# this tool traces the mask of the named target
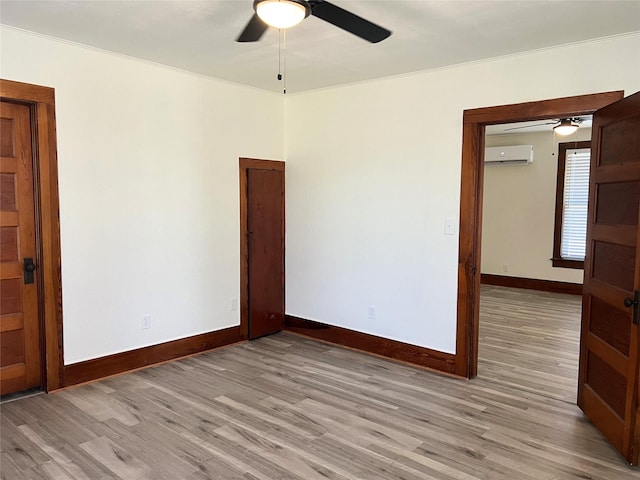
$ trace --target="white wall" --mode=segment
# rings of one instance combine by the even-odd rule
[[[444,219],[459,217],[462,113],[464,109],[620,89],[630,93],[640,90],[640,64],[627,61],[640,51],[640,34],[297,95],[289,95],[283,109],[283,97],[9,29],[0,29],[0,77],[56,88],[63,272],[65,364],[239,324],[238,311],[230,311],[230,298],[239,294],[238,157],[287,158],[287,313],[447,352],[455,352],[458,237],[444,235]],[[152,314],[152,329],[140,330],[141,316]],[[368,319],[368,306],[375,306],[375,319]]]
[[[239,200],[238,157],[283,159],[283,100],[280,96],[2,27],[0,77],[56,88],[56,99],[61,223],[64,342],[66,364],[240,324],[238,311],[230,310],[231,298],[239,296]],[[141,330],[142,315],[152,314],[152,329]]]
[[[635,34],[383,80],[289,96],[286,103],[287,211],[287,313],[446,352],[455,352],[458,237],[444,235],[444,219],[459,215],[462,113],[466,109],[622,89],[628,94],[640,90],[640,62],[629,62],[640,50],[640,35]],[[376,319],[368,319],[369,305],[376,306]]]
[[[565,137],[554,135],[550,126],[548,132],[520,133],[486,136],[486,146],[534,145],[534,162],[525,166],[486,165],[484,172],[482,243],[482,273],[527,278],[577,283],[582,283],[583,270],[553,267],[551,259],[553,251],[557,170],[558,142],[590,140],[591,128],[580,128],[572,135]],[[503,265],[507,265],[507,271],[503,271]]]

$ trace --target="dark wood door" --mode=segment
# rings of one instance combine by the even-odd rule
[[[280,331],[284,325],[284,313],[285,309],[284,294],[284,170],[267,168],[270,162],[263,168],[248,168],[246,172],[247,218],[248,286],[249,338],[253,339]]]
[[[25,274],[24,264],[31,259],[36,264],[36,238],[33,177],[33,164],[31,134],[31,112],[28,106],[4,102],[0,103],[0,199],[0,393],[4,395],[31,388],[41,386],[41,372],[38,310],[37,271]]]
[[[639,329],[634,305],[640,285],[639,225],[640,205],[640,92],[597,111],[594,116],[592,135],[592,151],[587,244],[584,279],[578,405],[631,464],[638,464],[638,434],[637,430]]]

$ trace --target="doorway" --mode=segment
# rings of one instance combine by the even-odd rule
[[[456,360],[456,374],[468,378],[473,378],[477,375],[480,285],[480,272],[484,170],[483,155],[485,144],[485,129],[486,125],[589,115],[603,107],[623,98],[623,92],[616,91],[596,94],[561,98],[543,101],[466,110],[463,116],[463,132],[459,248]]]
[[[637,435],[638,315],[640,300],[640,271],[636,249],[640,232],[638,228],[638,162],[640,147],[636,134],[640,120],[640,92],[625,98],[614,98],[598,108],[594,118],[589,178],[586,248],[585,252],[577,404],[593,424],[633,466],[638,462],[638,440]],[[467,299],[467,318],[457,324],[466,336],[458,337],[458,341],[466,342],[466,349],[457,351],[467,365],[459,365],[470,378],[477,374],[478,323],[477,309],[480,279],[475,274],[480,258],[480,248],[483,169],[476,164],[470,171],[470,158],[482,161],[483,135],[475,142],[489,124],[497,123],[496,107],[488,114],[489,120],[465,121],[465,145],[463,153],[461,212],[465,212],[470,190],[475,192],[476,212],[466,211],[467,219],[477,222],[465,248],[461,237],[461,262],[464,248],[473,262],[469,271],[473,277],[467,285],[471,299]],[[555,117],[572,117],[577,114],[571,110],[556,110]],[[465,170],[477,180],[471,188],[465,187]],[[592,106],[609,93],[586,97]],[[559,102],[555,106],[574,101],[577,97],[539,103]],[[586,102],[572,106],[586,108]],[[460,285],[465,272],[461,268]],[[459,306],[466,300],[459,297]],[[461,220],[461,234],[465,223]],[[509,106],[517,111],[520,106]]]
[[[19,105],[28,119],[26,126],[31,152],[24,157],[23,161],[28,163],[31,171],[31,181],[27,180],[26,189],[16,183],[16,178],[24,178],[24,172],[18,176],[18,159],[4,153],[13,153],[13,147],[4,140],[12,137],[3,134],[3,156],[1,162],[3,177],[2,200],[9,202],[4,205],[0,220],[3,228],[3,255],[13,250],[4,250],[4,242],[12,239],[18,224],[12,217],[20,217],[22,209],[12,205],[4,187],[15,186],[16,200],[20,203],[33,202],[33,242],[32,247],[15,244],[12,255],[11,268],[19,271],[5,273],[3,263],[3,289],[28,299],[25,313],[23,304],[4,305],[0,321],[3,339],[2,351],[3,361],[0,377],[8,384],[2,394],[36,385],[47,392],[63,387],[63,368],[61,266],[59,211],[56,146],[55,103],[54,89],[6,80],[0,80],[0,99],[3,105]],[[5,342],[5,332],[15,332],[8,336],[28,339],[30,353],[13,352],[16,342]],[[18,371],[22,369],[20,363],[24,364],[25,379],[19,379]],[[35,359],[37,363],[35,370],[26,364]],[[32,319],[23,322],[23,314]],[[30,285],[37,285],[37,294],[34,289]]]
[[[591,115],[579,118],[579,127],[572,133],[560,135],[553,129],[560,121],[522,122],[486,126],[483,192],[479,348],[479,376],[499,382],[504,379],[494,378],[498,364],[509,367],[499,373],[521,372],[509,379],[526,391],[532,388],[541,394],[575,403],[578,375],[581,299],[583,275],[582,266],[556,266],[550,257],[554,247],[557,208],[558,178],[564,186],[564,173],[559,171],[561,146],[574,145],[580,140],[591,140]],[[580,226],[584,226],[582,242],[586,246],[586,214],[582,225],[582,211],[571,205],[570,211],[575,217],[569,223],[577,238]],[[584,200],[585,212],[587,193],[577,189],[572,198]],[[579,188],[588,187],[588,181],[580,177]],[[562,230],[562,202],[559,229]],[[563,381],[546,381],[552,378]]]
[[[243,338],[251,340],[281,331],[284,326],[285,304],[285,198],[284,162],[277,161],[240,158],[240,167],[241,297],[241,330]]]

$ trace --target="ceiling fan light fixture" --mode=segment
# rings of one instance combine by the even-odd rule
[[[306,2],[295,0],[254,0],[254,8],[259,18],[269,26],[280,29],[285,29],[296,25],[306,18],[309,14],[310,10]]]
[[[571,119],[561,119],[560,124],[554,127],[554,131],[559,135],[563,136],[570,135],[576,132],[579,127],[578,124],[574,123]]]

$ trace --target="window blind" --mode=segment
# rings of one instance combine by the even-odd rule
[[[589,181],[590,159],[590,149],[570,149],[566,150],[563,208],[561,244],[561,258],[569,260],[578,260],[583,261],[585,257]]]

